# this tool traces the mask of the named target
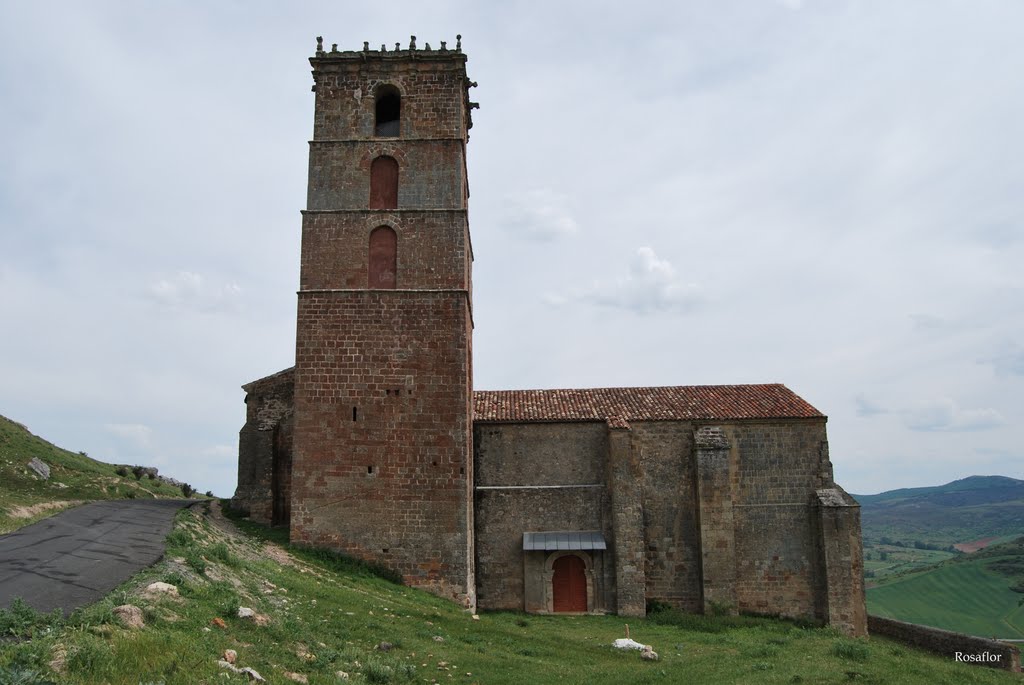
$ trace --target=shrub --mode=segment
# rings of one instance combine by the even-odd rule
[[[38,633],[60,625],[62,615],[59,608],[50,614],[41,614],[26,603],[19,597],[14,597],[9,609],[0,609],[0,638],[9,636],[31,638]]]
[[[195,493],[195,489],[191,485],[187,483],[182,483],[180,487],[182,493],[185,498],[191,498],[194,493]]]
[[[363,671],[363,675],[369,683],[383,684],[390,683],[394,673],[394,669],[390,666],[377,659],[371,658],[366,661]]]
[[[117,466],[116,473],[117,475],[123,477],[127,477],[130,472],[127,466],[123,465]]]
[[[190,533],[184,528],[179,527],[172,530],[167,536],[165,540],[168,547],[184,547],[191,543],[193,539]]]
[[[141,466],[137,465],[132,468],[132,472],[137,480],[141,480],[141,479],[146,472],[146,469]]]
[[[207,565],[206,561],[196,550],[190,550],[185,557],[187,565],[193,569],[198,575],[204,575]]]
[[[15,666],[9,666],[5,667],[0,667],[0,683],[7,685],[56,685],[55,683],[36,671]]]
[[[226,543],[221,542],[213,545],[207,549],[207,557],[221,562],[232,567],[236,567],[240,565],[240,560],[236,556],[232,554]]]

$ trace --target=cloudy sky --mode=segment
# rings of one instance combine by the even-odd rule
[[[234,491],[238,430],[245,419],[241,384],[293,364],[299,241],[313,103],[308,61],[318,35],[347,49],[409,41],[452,44],[460,32],[479,102],[469,150],[475,293],[475,379],[478,389],[783,382],[827,414],[836,478],[853,493],[935,484],[974,474],[1024,475],[1024,88],[1024,4],[1008,0],[778,0],[647,2],[242,2],[124,2],[0,3],[0,412],[64,447],[112,462],[143,463],[223,496]]]

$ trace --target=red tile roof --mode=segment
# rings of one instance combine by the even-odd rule
[[[687,386],[487,391],[474,391],[474,422],[514,422],[605,421],[613,428],[628,428],[628,421],[758,419],[785,418],[824,418],[823,414],[782,384]],[[259,392],[277,384],[293,382],[294,366],[242,386],[248,392]]]
[[[474,391],[474,421],[487,422],[576,421],[607,421],[613,427],[625,427],[628,421],[796,418],[824,418],[823,414],[783,385],[779,384],[756,385],[690,386],[578,389],[486,391]]]

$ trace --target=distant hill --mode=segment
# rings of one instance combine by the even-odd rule
[[[130,465],[108,464],[88,457],[85,453],[76,453],[60,448],[33,434],[23,425],[0,415],[0,535],[66,508],[87,501],[129,498],[181,498],[183,494],[181,487],[157,477],[151,478],[143,471],[137,479]],[[29,464],[35,457],[49,467],[49,477],[45,479],[30,468]]]
[[[900,489],[873,495],[853,495],[861,503],[862,528],[866,544],[879,544],[884,537],[887,541],[899,541],[909,547],[918,542],[943,548],[960,543],[967,543],[983,538],[1000,538],[1024,533],[1024,481],[1002,476],[972,476],[940,486]]]

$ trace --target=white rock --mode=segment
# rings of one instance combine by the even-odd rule
[[[113,613],[118,620],[125,626],[132,629],[140,629],[145,627],[142,609],[133,605],[121,605],[113,609]]]
[[[617,649],[628,650],[635,650],[642,651],[649,647],[648,646],[637,642],[628,638],[621,638],[614,640],[613,647]]]
[[[239,607],[237,614],[238,618],[248,618],[253,619],[257,613],[253,609],[245,607]]]
[[[48,479],[50,475],[50,467],[38,458],[34,458],[28,463],[28,467],[31,469],[44,480]]]
[[[171,584],[163,582],[154,582],[147,586],[144,592],[148,595],[155,595],[164,594],[175,597],[179,596],[179,592],[177,587]]]
[[[260,682],[267,682],[258,672],[253,669],[249,667],[245,667],[239,671],[247,675],[251,681]]]

